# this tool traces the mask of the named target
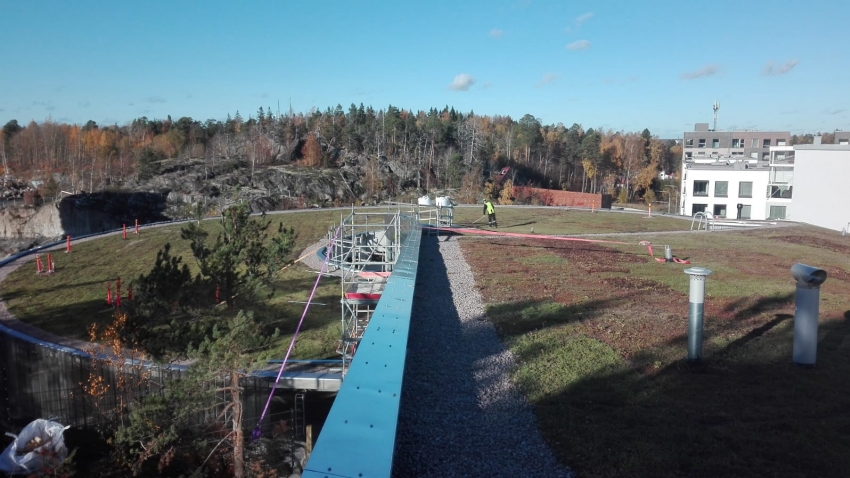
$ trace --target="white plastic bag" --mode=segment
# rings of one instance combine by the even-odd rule
[[[56,422],[42,419],[37,419],[24,427],[17,436],[7,432],[6,435],[13,437],[14,441],[5,449],[0,457],[0,470],[10,475],[22,475],[41,472],[45,467],[56,468],[63,463],[68,453],[64,443],[63,433],[67,428]]]

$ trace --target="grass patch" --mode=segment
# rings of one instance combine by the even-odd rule
[[[603,210],[594,213],[582,210],[570,210],[563,208],[534,208],[496,205],[499,231],[522,233],[530,233],[533,226],[535,234],[559,235],[602,233],[686,230],[690,229],[690,222],[680,218],[657,216],[646,218],[640,213],[620,213]],[[462,206],[455,208],[454,221],[460,226],[488,227],[486,217],[481,219],[482,207]]]
[[[539,240],[522,242],[493,239],[483,248],[480,240],[460,242],[497,331],[519,360],[513,378],[533,403],[544,436],[561,461],[577,470],[581,476],[600,477],[635,476],[843,476],[850,467],[850,381],[850,271],[845,260],[850,244],[820,229],[800,227],[728,233],[628,236],[613,238],[634,243],[628,246]],[[794,283],[788,269],[796,262],[827,266],[829,278],[821,290],[818,365],[812,370],[792,365]],[[687,347],[688,279],[680,265],[655,262],[637,242],[650,239],[660,252],[669,243],[675,255],[715,271],[707,280],[704,362],[697,365],[685,362]],[[555,256],[562,261],[540,260]]]
[[[519,360],[513,377],[534,404],[544,436],[559,458],[584,476],[844,476],[850,467],[850,381],[850,268],[846,261],[850,244],[833,234],[810,226],[741,232],[656,235],[655,231],[689,229],[689,221],[659,217],[644,219],[641,215],[498,207],[500,230],[560,234],[642,232],[646,234],[611,237],[632,244],[618,245],[546,240],[463,239],[461,243],[498,333]],[[123,242],[118,235],[75,245],[73,254],[56,254],[57,275],[35,278],[32,261],[6,279],[1,294],[18,318],[63,335],[82,337],[88,323],[109,321],[110,309],[104,304],[105,283],[120,275],[124,281],[150,269],[157,251],[166,241],[173,244],[172,252],[194,266],[186,241],[180,241],[178,225],[142,231],[142,235]],[[821,290],[818,366],[803,370],[791,364],[794,284],[788,272],[794,261],[826,266],[829,278]],[[715,271],[706,282],[705,362],[700,366],[685,363],[689,282],[682,265],[656,263],[637,241],[652,240],[657,254],[668,244],[675,255]],[[255,304],[265,325],[283,331],[277,348],[283,352],[304,307],[288,301],[305,300],[316,275],[299,266],[278,274],[273,299]],[[339,282],[323,278],[315,301],[328,304],[312,307],[294,355],[301,358],[330,356],[339,336]],[[298,252],[324,235],[329,224],[339,221],[339,211],[312,211],[270,217],[296,229]],[[479,216],[480,208],[458,208],[456,218],[472,222]]]
[[[105,324],[111,321],[112,308],[105,303],[107,283],[121,276],[123,292],[131,280],[150,271],[158,250],[166,243],[172,243],[172,255],[179,256],[189,265],[194,275],[198,270],[187,241],[180,239],[180,225],[153,228],[142,228],[140,236],[130,235],[124,241],[120,234],[74,244],[71,254],[54,253],[57,274],[44,277],[34,275],[34,259],[9,275],[3,283],[1,293],[10,310],[19,320],[56,334],[74,338],[87,339],[86,328],[91,323]],[[303,311],[304,305],[290,301],[306,301],[317,275],[302,265],[298,264],[277,274],[270,290],[271,298],[252,304],[257,319],[267,330],[281,329],[281,336],[275,347],[284,353]],[[314,305],[310,308],[294,351],[299,358],[322,358],[332,354],[339,336],[340,305],[339,300],[339,281],[334,278],[322,278],[314,299],[325,306]],[[296,259],[304,249],[323,237],[331,225],[339,222],[339,211],[310,211],[266,216],[272,221],[269,231],[276,231],[279,222],[294,227],[297,235],[294,253]],[[221,228],[218,220],[207,220],[203,224],[213,240]]]

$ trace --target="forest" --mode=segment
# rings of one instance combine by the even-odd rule
[[[304,113],[274,114],[261,107],[246,119],[238,112],[224,120],[199,121],[189,117],[162,120],[140,117],[124,125],[99,125],[90,120],[83,125],[59,123],[49,120],[21,125],[14,119],[5,124],[0,135],[3,175],[35,180],[59,173],[72,192],[120,188],[156,175],[159,161],[170,158],[243,161],[252,169],[287,164],[308,168],[332,168],[340,166],[347,158],[356,157],[393,162],[416,174],[391,188],[447,189],[460,187],[466,181],[482,184],[503,166],[511,166],[510,177],[513,184],[565,190],[612,194],[628,201],[642,196],[661,172],[675,175],[682,153],[675,141],[655,138],[648,129],[632,132],[585,128],[579,124],[544,125],[530,113],[517,120],[507,116],[487,116],[458,112],[452,107],[415,112],[393,106],[378,110],[353,103],[346,112],[342,106]]]

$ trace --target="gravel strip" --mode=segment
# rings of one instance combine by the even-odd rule
[[[455,239],[423,237],[409,340],[393,470],[393,477],[514,477],[518,476],[571,477],[575,474],[567,467],[559,464],[543,440],[531,407],[510,381],[509,372],[515,365],[514,357],[502,345],[491,322],[487,318],[470,269]]]

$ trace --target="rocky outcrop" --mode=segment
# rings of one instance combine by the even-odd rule
[[[117,192],[101,192],[97,193],[67,196],[58,203],[39,206],[10,207],[0,210],[0,239],[48,238],[57,238],[67,235],[77,236],[117,229],[124,225],[133,226],[138,219],[141,224],[169,220],[163,213],[166,208],[166,200],[161,194],[140,192],[127,193]]]
[[[42,238],[57,237],[63,234],[62,222],[60,218],[59,208],[52,204],[47,206],[35,207],[10,207],[0,210],[0,238],[7,239]]]
[[[295,149],[291,144],[278,152],[290,164],[255,165],[243,160],[170,159],[160,162],[159,174],[147,181],[129,180],[122,184],[120,190],[86,193],[64,197],[57,203],[46,202],[44,206],[20,206],[26,202],[22,191],[32,185],[16,182],[0,185],[0,203],[5,194],[14,199],[0,210],[0,239],[55,238],[69,234],[75,236],[117,229],[124,224],[131,225],[138,219],[141,224],[172,219],[193,217],[199,203],[204,214],[215,214],[235,203],[247,203],[254,212],[310,207],[324,207],[356,203],[371,204],[393,199],[404,189],[414,188],[418,169],[416,165],[387,160],[384,156],[369,159],[364,155],[348,155],[338,150],[332,155],[335,166],[324,169],[302,167],[291,163]],[[72,189],[69,179],[55,173],[51,180],[55,185],[55,192]],[[372,192],[367,194],[367,184],[371,186]]]

